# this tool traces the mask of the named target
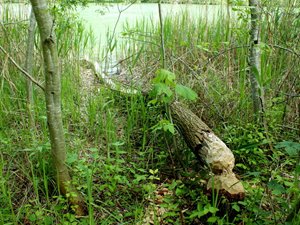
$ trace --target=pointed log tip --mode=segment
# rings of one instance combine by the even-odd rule
[[[209,179],[207,186],[207,189],[209,193],[215,192],[218,191],[219,195],[224,195],[227,199],[232,200],[243,200],[245,197],[245,191],[241,181],[236,178],[235,174],[231,172],[226,174],[216,175]]]

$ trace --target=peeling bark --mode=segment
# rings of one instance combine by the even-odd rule
[[[174,122],[177,126],[189,148],[193,151],[197,158],[206,163],[211,170],[213,175],[209,181],[207,187],[208,190],[217,190],[231,199],[243,199],[245,194],[243,186],[232,171],[234,167],[235,159],[233,154],[229,148],[213,132],[201,119],[185,106],[178,102],[171,103],[171,112]]]
[[[61,79],[58,68],[58,55],[56,45],[56,40],[53,21],[49,13],[46,0],[31,0],[31,2],[40,33],[42,46],[45,72],[45,94],[48,126],[50,135],[51,145],[51,151],[57,176],[56,178],[59,189],[62,194],[66,195],[75,212],[78,216],[82,216],[86,214],[85,205],[81,196],[73,186],[71,180],[68,169],[65,163],[66,157],[66,153],[64,132],[62,120],[61,103]]]

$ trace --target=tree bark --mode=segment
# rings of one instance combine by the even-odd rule
[[[34,65],[34,45],[35,35],[36,21],[35,19],[33,10],[31,10],[30,19],[28,30],[27,45],[26,57],[25,68],[28,74],[32,74]],[[32,82],[28,77],[27,80],[27,87],[26,85],[27,91],[27,107],[29,119],[29,127],[35,134],[35,118],[33,108],[34,103],[33,94],[33,86]]]
[[[259,0],[249,0],[249,5],[251,12],[251,19],[250,38],[249,61],[248,63],[250,68],[249,75],[251,86],[251,92],[253,104],[254,115],[256,120],[263,122],[264,102],[264,93],[263,89],[259,83],[259,79],[261,76],[261,62],[260,39],[260,19]]]
[[[217,190],[231,199],[244,199],[245,193],[243,186],[232,171],[234,167],[235,159],[233,154],[229,148],[224,144],[201,119],[185,106],[178,102],[173,102],[170,107],[173,120],[175,124],[178,128],[188,146],[194,153],[200,162],[206,163],[213,173],[211,179],[208,181],[207,190]]]
[[[85,205],[81,195],[76,190],[71,183],[71,180],[68,169],[65,163],[66,157],[65,139],[62,120],[61,103],[61,78],[58,69],[58,56],[56,42],[56,37],[54,31],[54,24],[49,12],[46,0],[31,0],[31,2],[40,33],[42,46],[45,72],[45,94],[47,113],[48,126],[50,135],[51,145],[51,151],[56,172],[57,177],[56,178],[59,189],[62,194],[66,195],[73,209],[78,216],[86,215]]]

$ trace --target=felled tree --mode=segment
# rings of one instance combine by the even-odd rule
[[[175,83],[175,74],[166,70],[162,69],[157,71],[157,76],[152,81],[153,85],[151,93],[156,96],[153,102],[161,101],[168,104],[170,112],[174,123],[180,132],[188,146],[195,154],[199,162],[205,162],[211,170],[212,174],[211,178],[208,183],[207,190],[217,190],[231,199],[240,199],[244,198],[245,192],[242,183],[238,180],[233,172],[235,161],[234,155],[221,139],[215,135],[211,129],[196,115],[184,105],[177,101],[172,100],[174,96],[173,91],[187,99],[193,100],[197,97],[196,93],[187,87]],[[88,65],[105,84],[105,85],[111,89],[127,95],[134,95],[139,93],[139,91],[135,89],[127,88],[118,83],[118,85],[101,71],[100,66],[98,62],[93,62],[88,59],[84,59],[83,62]],[[143,94],[148,96],[149,94],[146,87],[144,87]]]
[[[243,186],[232,171],[235,164],[235,159],[233,154],[231,151],[220,138],[216,136],[210,128],[196,115],[184,105],[179,102],[173,102],[170,106],[173,120],[188,146],[194,153],[199,160],[197,161],[206,163],[211,170],[212,174],[207,186],[207,190],[217,190],[231,199],[243,199],[245,194]]]

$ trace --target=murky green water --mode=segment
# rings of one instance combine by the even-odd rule
[[[116,34],[119,36],[125,22],[133,26],[137,20],[145,19],[151,22],[157,22],[159,18],[158,9],[158,4],[146,3],[134,4],[129,7],[128,5],[120,4],[101,5],[92,3],[85,7],[79,7],[76,11],[79,17],[84,20],[87,28],[91,28],[95,35],[97,42],[101,41],[101,45],[106,44],[106,35],[107,31],[112,32],[115,28]],[[216,5],[200,5],[186,4],[188,5],[180,4],[163,4],[162,7],[163,18],[167,15],[177,16],[184,11],[188,11],[190,15],[194,16],[195,18],[200,17],[208,21],[214,21],[221,13],[226,16],[227,13],[226,6]],[[5,4],[5,6],[9,8],[8,18],[17,17],[21,19],[27,19],[30,11],[30,5],[18,4]],[[6,12],[3,10],[4,4],[0,4],[0,17],[5,16]]]
[[[106,7],[99,5],[90,3],[88,7],[76,9],[80,17],[85,21],[87,27],[91,27],[98,41],[101,41],[102,43],[106,42],[106,35],[107,31],[111,32],[115,29],[117,37],[122,30],[124,22],[126,22],[130,25],[134,25],[137,20],[145,19],[150,22],[154,22],[156,23],[159,19],[158,8],[158,4],[152,4],[143,3],[139,4],[135,4],[128,7],[128,5],[116,4],[111,5]],[[200,17],[206,20],[211,21],[215,20],[222,12],[225,17],[227,13],[226,6],[214,5],[203,5],[163,4],[162,7],[163,18],[167,15],[177,16],[184,11],[188,11],[190,15],[194,16],[195,18]],[[104,11],[104,14],[99,13]]]

